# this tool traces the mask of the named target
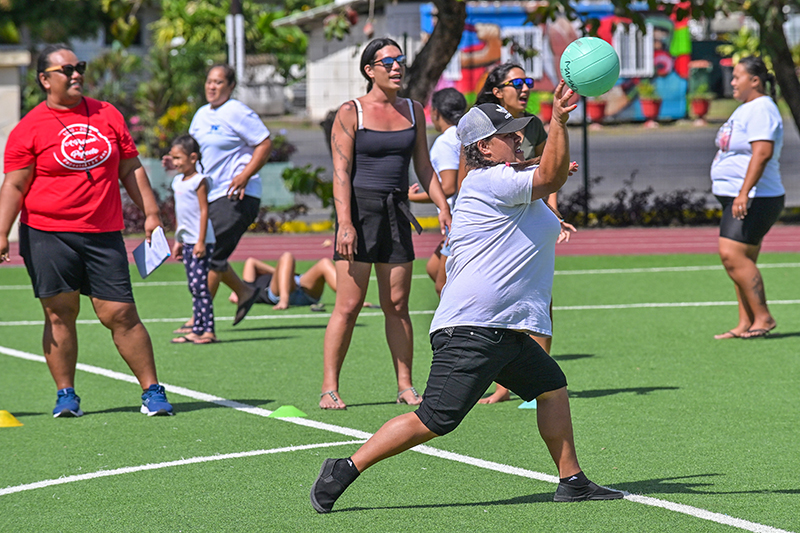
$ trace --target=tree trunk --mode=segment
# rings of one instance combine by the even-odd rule
[[[413,63],[407,70],[405,78],[405,87],[401,95],[426,104],[435,86],[450,60],[457,51],[465,25],[466,15],[466,2],[458,0],[432,0],[438,13],[435,27],[426,44],[415,58]]]
[[[761,43],[767,55],[771,57],[777,83],[781,90],[781,94],[790,108],[796,127],[800,133],[800,83],[783,28],[785,17],[782,11],[782,1],[776,0],[771,0],[770,4],[758,19],[760,29]]]

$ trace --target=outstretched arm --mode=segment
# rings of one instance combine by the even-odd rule
[[[554,92],[554,107],[550,125],[549,136],[542,154],[540,165],[533,173],[533,186],[532,199],[543,198],[559,190],[567,180],[570,168],[569,139],[566,124],[570,112],[576,108],[577,104],[569,105],[569,100],[574,93],[571,89],[565,90],[565,83],[562,79]]]

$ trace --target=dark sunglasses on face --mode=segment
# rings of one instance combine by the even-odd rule
[[[87,65],[86,61],[81,61],[74,65],[69,65],[71,64],[50,67],[45,69],[44,72],[60,72],[69,78],[71,78],[74,72],[78,71],[78,74],[83,75],[87,69]]]
[[[527,78],[517,78],[504,82],[501,86],[505,87],[506,86],[512,86],[514,89],[519,90],[522,88],[523,84],[527,85],[531,90],[534,86],[534,80],[529,77]]]
[[[400,55],[396,57],[385,57],[379,60],[375,61],[375,64],[381,63],[387,70],[392,68],[395,61],[401,66],[405,66],[405,62],[406,56],[404,55]]]

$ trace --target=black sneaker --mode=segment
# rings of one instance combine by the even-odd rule
[[[348,459],[326,459],[323,463],[318,477],[312,486],[310,496],[312,505],[317,512],[322,514],[330,512],[335,502],[358,475],[357,469],[350,463]],[[348,463],[335,468],[338,461],[348,461]]]
[[[554,498],[554,502],[576,502],[590,500],[607,500],[620,499],[624,497],[624,493],[619,491],[600,486],[590,481],[587,485],[581,486],[572,485],[562,482],[559,483]]]

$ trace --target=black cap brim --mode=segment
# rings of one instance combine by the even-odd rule
[[[528,124],[533,118],[533,116],[527,116],[529,117],[524,117],[513,119],[509,122],[496,130],[495,135],[519,131],[525,128]]]

